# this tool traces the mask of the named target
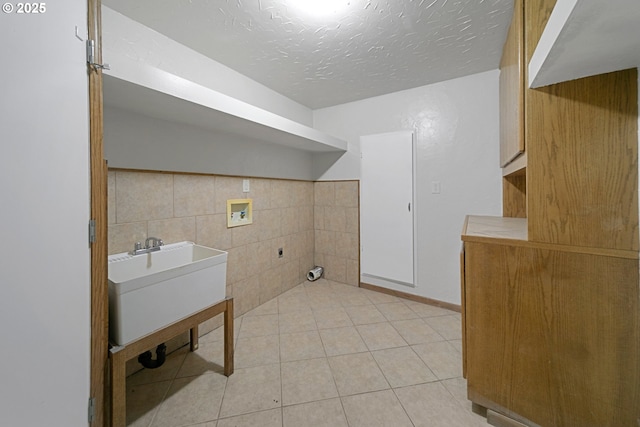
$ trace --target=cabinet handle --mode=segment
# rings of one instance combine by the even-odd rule
[[[409,201],[408,206],[408,210],[410,213],[411,209],[411,204]]]

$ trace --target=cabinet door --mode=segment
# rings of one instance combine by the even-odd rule
[[[478,404],[519,419],[523,418],[541,426],[635,426],[640,413],[640,339],[638,277],[638,260],[491,243],[465,242],[466,287],[466,370],[469,399]]]
[[[523,44],[523,0],[516,0],[514,6],[514,12],[511,25],[509,29],[503,52],[500,68],[499,88],[500,94],[500,164],[503,168],[519,155],[525,151],[524,126],[524,76],[523,55],[524,51]]]

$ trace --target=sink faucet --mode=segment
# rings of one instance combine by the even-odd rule
[[[159,251],[164,244],[163,240],[156,237],[149,237],[145,240],[145,244],[143,248],[141,242],[136,242],[134,246],[134,250],[129,254],[136,255],[158,251]]]
[[[164,244],[162,240],[158,238],[154,237],[147,237],[145,241],[145,248],[150,249],[154,248],[158,248]]]

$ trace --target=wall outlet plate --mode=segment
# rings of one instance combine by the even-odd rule
[[[250,191],[250,180],[248,179],[243,179],[243,192],[245,192],[245,193]]]

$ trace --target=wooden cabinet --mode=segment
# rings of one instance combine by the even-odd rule
[[[539,125],[532,113],[530,94],[528,87],[528,64],[555,4],[557,0],[515,0],[512,20],[507,36],[500,65],[500,164],[503,169],[503,192],[505,201],[503,205],[503,215],[513,217],[528,217],[527,188],[526,184],[528,159],[527,144],[527,130],[534,129]]]
[[[463,233],[464,247],[463,253],[465,316],[464,348],[469,400],[528,425],[555,426],[637,426],[636,421],[640,416],[640,377],[638,273],[639,265],[637,254],[622,251],[599,254],[583,248],[543,244],[527,241],[527,219],[480,217],[468,217]]]
[[[461,259],[464,370],[468,383],[468,396],[474,403],[529,425],[556,426],[640,426],[640,324],[638,196],[638,77],[636,69],[595,76],[536,89],[527,89],[527,66],[556,0],[516,0],[513,20],[503,54],[500,81],[501,123],[501,165],[503,169],[503,217],[468,217],[462,237],[464,244]]]
[[[529,240],[557,244],[638,251],[638,136],[637,69],[632,69],[570,81],[535,89],[524,89],[525,138],[527,142],[526,185],[526,206]],[[555,4],[555,0],[524,1],[524,60],[529,63]],[[525,72],[521,76],[527,83],[529,74]]]
[[[526,103],[527,99],[527,69],[526,65],[536,46],[531,46],[531,32],[538,33],[532,29],[534,23],[530,19],[525,22],[525,0],[515,0],[512,21],[507,34],[500,65],[499,89],[500,111],[500,165],[503,169],[503,216],[527,218],[526,177],[527,156],[526,149],[526,137],[527,107]],[[546,4],[547,8],[551,9],[554,4]],[[555,3],[551,0],[545,3]]]
[[[526,134],[527,142],[527,200],[529,240],[557,244],[638,251],[638,193],[637,186],[638,132],[637,71],[633,69],[586,78],[527,91],[528,118]]]
[[[507,36],[500,65],[499,89],[500,111],[500,166],[505,167],[525,151],[524,126],[524,72],[523,45],[524,41],[523,30],[523,0],[516,0],[514,4],[514,14]]]
[[[637,70],[629,70],[580,79],[536,89],[527,89],[527,66],[555,4],[555,0],[516,0],[514,14],[501,62],[500,91],[501,164],[503,168],[503,216],[528,218],[529,240],[558,244],[638,251],[638,192],[632,189],[637,186],[638,131]],[[521,152],[515,161],[510,161]]]

